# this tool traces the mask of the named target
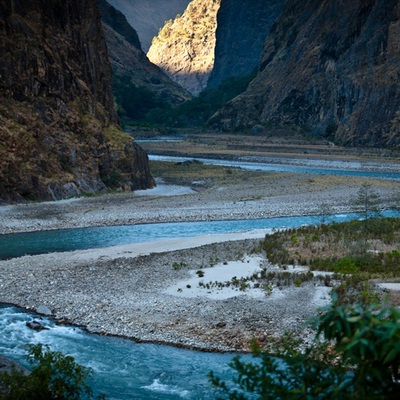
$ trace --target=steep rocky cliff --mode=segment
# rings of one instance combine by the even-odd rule
[[[224,80],[232,76],[241,76],[250,74],[259,65],[263,50],[263,45],[271,27],[277,18],[284,4],[285,0],[222,0],[220,8],[218,12],[217,21],[215,58],[214,67],[208,82],[208,87],[216,87]]]
[[[272,29],[266,42],[259,73],[244,94],[234,99],[212,119],[211,124],[221,128],[249,127],[253,125],[299,127],[315,135],[323,135],[341,144],[370,146],[381,145],[400,145],[400,90],[399,81],[400,49],[400,6],[398,0],[356,0],[349,2],[334,0],[288,0],[280,17]]]
[[[168,21],[153,41],[149,51],[147,55],[152,62],[159,66],[175,81],[195,95],[199,93],[205,88],[214,64],[215,38],[217,12],[220,6],[221,0],[193,0],[188,6],[183,14],[178,16],[173,20]]]
[[[121,12],[117,10],[105,0],[96,0],[101,14],[108,53],[114,75],[114,93],[121,113],[131,119],[143,117],[152,108],[175,106],[191,98],[190,94],[167,76],[160,68],[150,62],[142,50],[137,34]],[[143,98],[147,93],[147,99]]]
[[[49,0],[0,0],[0,198],[4,201],[30,199],[34,200],[57,199],[81,193],[99,191],[107,187],[127,189],[151,187],[154,181],[149,173],[147,156],[133,140],[119,130],[117,116],[114,110],[111,89],[111,69],[108,59],[98,11],[94,0],[71,0],[67,1]]]
[[[150,47],[152,39],[164,25],[165,21],[172,19],[178,14],[182,14],[185,9],[191,0],[108,0],[109,3],[124,14],[131,26],[135,28],[139,36],[142,48],[144,52],[148,51]]]

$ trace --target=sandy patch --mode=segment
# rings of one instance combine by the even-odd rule
[[[273,229],[259,229],[257,230],[218,234],[213,234],[196,237],[169,239],[165,239],[157,241],[131,244],[125,245],[76,251],[65,253],[58,253],[57,259],[62,258],[58,255],[63,254],[67,255],[68,261],[81,261],[88,262],[92,261],[109,260],[120,258],[130,258],[148,255],[155,253],[162,253],[193,248],[210,244],[249,239],[260,239],[264,238],[266,234],[271,234]],[[41,256],[45,259],[51,258],[54,254],[45,254]]]
[[[180,297],[187,297],[191,298],[200,297],[206,297],[215,300],[224,300],[232,297],[241,296],[249,296],[259,298],[265,297],[265,293],[262,289],[240,290],[239,288],[231,286],[227,287],[214,287],[207,288],[205,285],[216,282],[221,283],[232,282],[233,279],[237,279],[246,278],[260,271],[265,260],[264,258],[257,256],[246,256],[241,260],[218,264],[211,268],[206,268],[199,270],[190,270],[191,278],[180,281],[167,289],[164,293]]]
[[[380,288],[389,290],[394,291],[400,291],[400,283],[379,283],[378,285]]]
[[[133,193],[137,196],[178,196],[182,195],[193,194],[197,192],[190,187],[178,185],[169,185],[165,184],[163,180],[159,178],[156,178],[156,184],[158,185],[151,189],[141,190],[137,190]]]

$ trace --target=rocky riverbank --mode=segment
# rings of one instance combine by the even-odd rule
[[[218,177],[203,177],[208,171],[197,170],[187,178],[172,178],[166,183],[176,185],[180,182],[184,190],[179,193],[170,190],[168,185],[160,185],[155,189],[130,193],[116,193],[54,202],[34,203],[0,206],[0,234],[55,229],[63,229],[80,227],[169,222],[250,219],[297,215],[305,215],[354,211],[354,200],[362,184],[367,182],[380,195],[382,208],[390,208],[398,199],[398,182],[394,180],[385,180],[372,178],[266,171],[244,171],[239,169],[218,167],[222,171]]]
[[[184,249],[186,244],[182,242],[179,250],[163,252],[166,242],[158,249],[142,247],[139,256],[136,252],[142,245],[123,245],[116,254],[114,247],[108,253],[106,249],[23,257],[0,262],[1,275],[0,282],[0,302],[7,302],[34,310],[44,304],[60,322],[84,326],[91,332],[127,337],[136,340],[171,344],[190,348],[217,351],[247,351],[250,340],[254,336],[265,342],[270,336],[279,335],[288,330],[293,330],[303,337],[307,337],[306,321],[313,316],[318,308],[329,301],[329,289],[308,284],[298,287],[281,288],[268,293],[251,285],[243,290],[233,287],[226,289],[206,288],[211,279],[210,269],[226,268],[218,278],[220,282],[232,281],[231,269],[238,279],[264,268],[276,270],[258,251],[260,239],[244,239],[246,240],[222,242]],[[193,278],[200,269],[204,275],[200,280],[206,285],[187,285],[187,280]]]
[[[319,307],[329,302],[329,288],[312,282],[264,291],[252,286],[243,290],[238,289],[229,296],[216,297],[217,288],[207,289],[207,272],[204,278],[202,291],[191,283],[197,271],[212,266],[218,268],[240,262],[247,275],[247,267],[275,269],[261,254],[254,252],[265,233],[261,232],[249,239],[238,234],[231,236],[183,239],[100,249],[24,257],[0,262],[0,302],[10,303],[34,310],[41,305],[48,307],[59,321],[84,326],[91,332],[122,336],[141,341],[149,341],[217,351],[247,350],[250,338],[257,337],[264,341],[287,330],[294,330],[301,337],[310,337],[305,322],[318,311]],[[188,177],[179,181],[175,178],[168,183],[180,183],[191,191],[171,191],[169,186],[160,185],[157,192],[116,193],[97,197],[74,199],[58,202],[11,205],[0,207],[0,233],[4,233],[93,226],[181,221],[201,221],[262,218],[276,216],[347,212],[354,210],[353,203],[361,184],[368,183],[381,195],[382,207],[390,207],[397,197],[398,181],[338,176],[324,176],[283,172],[244,171],[233,168],[222,168],[216,175],[208,169],[196,170]],[[218,279],[228,281],[234,278],[228,275]]]

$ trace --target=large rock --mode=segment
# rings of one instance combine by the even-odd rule
[[[23,374],[24,375],[28,375],[29,371],[25,368],[13,361],[1,355],[0,356],[0,374],[3,373],[11,374],[14,370]],[[0,394],[4,388],[0,386]]]
[[[266,42],[259,73],[244,94],[234,99],[212,119],[211,124],[216,127],[229,129],[253,126],[258,123],[265,126],[298,127],[310,134],[321,135],[342,144],[366,146],[397,146],[400,142],[400,95],[399,76],[400,54],[400,8],[398,0],[357,0],[349,2],[326,0],[288,0],[279,19],[273,27]]]
[[[131,138],[120,131],[111,89],[111,69],[98,11],[94,0],[79,1],[73,0],[67,2],[47,0],[0,0],[0,200],[54,200],[84,192],[95,192],[109,187],[129,190],[150,187],[154,184],[149,171],[147,155]]]

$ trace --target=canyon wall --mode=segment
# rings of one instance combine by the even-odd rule
[[[0,0],[0,196],[2,201],[43,200],[54,200],[87,192],[95,192],[109,188],[127,190],[151,187],[154,181],[149,171],[147,155],[131,138],[120,131],[118,118],[114,108],[111,86],[112,75],[98,10],[94,0],[70,0],[66,1],[50,0]]]
[[[112,6],[105,0],[96,0],[102,17],[103,29],[107,45],[108,56],[113,70],[115,83],[114,86],[117,103],[119,101],[121,88],[124,93],[131,91],[128,101],[135,103],[136,109],[143,107],[143,115],[148,110],[145,104],[146,100],[143,97],[143,90],[153,97],[154,106],[176,106],[191,98],[190,93],[185,90],[172,80],[155,64],[151,63],[143,51],[137,34],[135,30],[128,22],[125,16],[119,11]],[[122,114],[127,110],[120,110]]]
[[[400,6],[398,0],[356,0],[349,2],[337,0],[288,0],[279,18],[272,28],[266,41],[258,75],[249,86],[246,92],[233,100],[212,118],[210,125],[220,129],[241,129],[260,124],[266,127],[283,127],[299,129],[308,134],[322,136],[341,144],[357,146],[398,146],[400,142],[400,95],[399,76],[400,54]]]
[[[262,54],[264,42],[269,33],[271,27],[277,18],[283,7],[285,0],[222,0],[220,8],[218,12],[217,19],[215,58],[214,66],[208,82],[208,87],[216,87],[223,81],[232,76],[240,76],[252,74],[253,70],[258,68]]]

